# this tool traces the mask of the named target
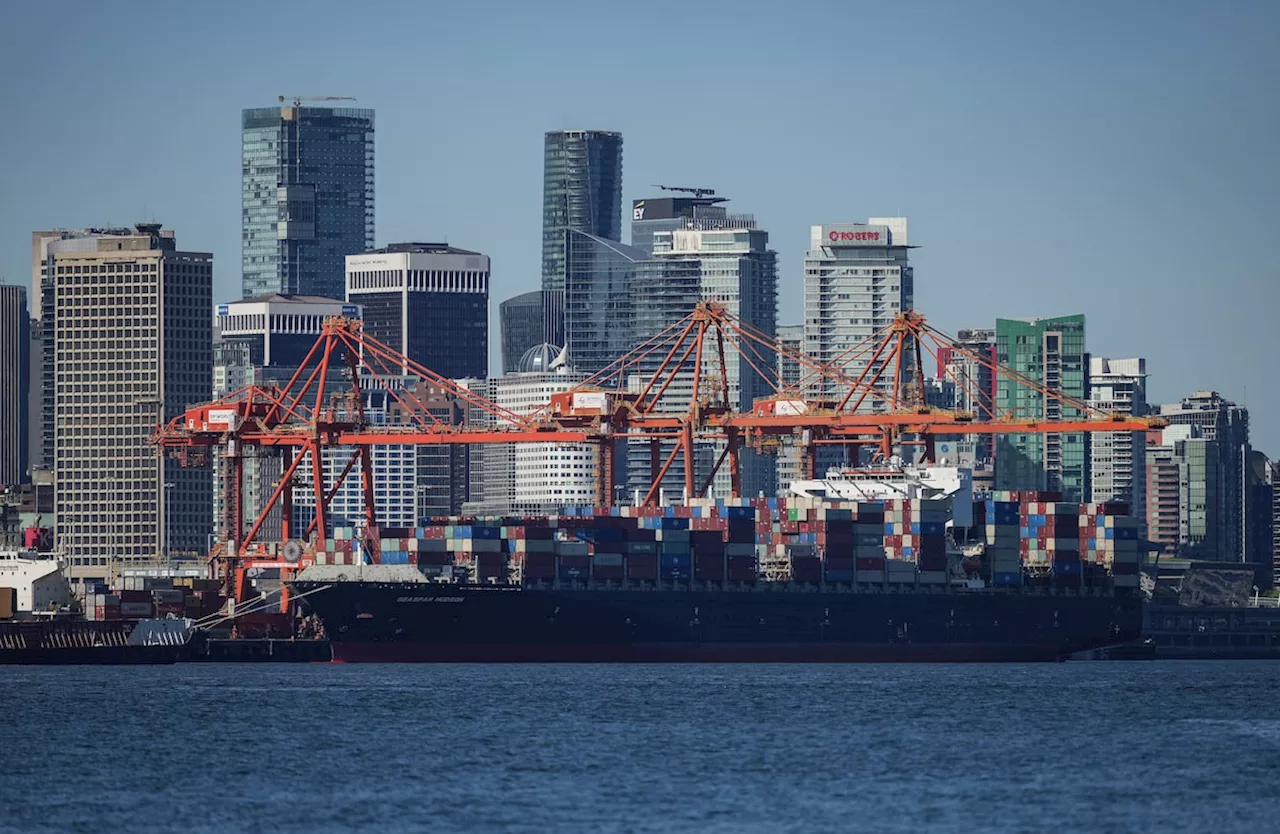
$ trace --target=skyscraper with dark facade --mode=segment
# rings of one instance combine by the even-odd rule
[[[26,481],[29,467],[28,451],[28,399],[30,392],[30,365],[29,352],[32,346],[29,331],[30,321],[25,287],[0,285],[0,485],[13,485]]]
[[[573,230],[615,241],[621,240],[622,136],[616,131],[550,131],[545,135],[544,160],[542,288],[550,293],[562,293],[564,289],[567,248],[566,232]],[[562,308],[552,295],[548,300],[552,315],[551,327],[545,341],[562,344]]]
[[[564,298],[565,345],[570,366],[576,371],[590,375],[598,373],[637,345],[633,309],[636,304],[645,304],[645,299],[632,297],[637,265],[648,259],[645,251],[583,232],[570,230],[567,234],[568,241]]]
[[[374,245],[374,112],[367,109],[299,106],[296,102],[275,107],[247,109],[242,113],[242,296],[247,298],[269,293],[341,298],[344,287],[344,257],[370,250]]]
[[[519,371],[520,361],[528,350],[544,342],[548,335],[547,308],[545,301],[545,294],[541,289],[517,295],[501,303],[499,312],[501,347],[501,369],[504,374]]]
[[[488,372],[490,258],[485,255],[439,243],[402,243],[346,258],[346,296],[349,303],[362,305],[366,333],[438,374],[451,379],[486,377]]]

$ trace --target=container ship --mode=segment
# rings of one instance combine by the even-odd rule
[[[49,554],[32,549],[0,552],[0,664],[59,665],[101,664],[168,664],[184,658],[196,633],[192,620],[181,616],[182,610],[166,609],[163,603],[143,606],[128,602],[130,592],[112,593],[106,585],[89,585],[82,600],[83,612],[73,605],[71,588],[61,562]]]
[[[418,528],[336,529],[290,584],[325,626],[337,662],[546,662],[1053,661],[1138,638],[1143,618],[1137,523],[1115,505],[1061,503],[1053,494],[1005,492],[970,505],[973,546],[959,550],[950,499],[892,498],[880,501],[852,501],[809,494],[772,499],[694,500],[677,507],[580,507],[537,518],[438,518]]]

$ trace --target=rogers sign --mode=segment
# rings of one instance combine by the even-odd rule
[[[847,231],[833,230],[828,233],[829,242],[876,242],[881,240],[881,232],[877,231]]]

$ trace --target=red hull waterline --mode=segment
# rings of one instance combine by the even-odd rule
[[[335,642],[332,647],[334,663],[619,663],[679,663],[702,662],[720,663],[879,662],[1054,662],[1066,657],[1061,647],[1044,645],[948,644],[795,644],[755,643],[706,645],[688,644],[636,644],[614,645],[570,644],[555,645],[469,644],[436,645],[419,643]]]

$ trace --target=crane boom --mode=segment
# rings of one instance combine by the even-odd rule
[[[714,196],[716,192],[711,189],[688,187],[679,187],[657,184],[653,184],[653,187],[666,191],[683,192],[692,194],[697,198],[701,198],[705,196]]]
[[[277,100],[282,104],[291,99],[295,107],[301,106],[301,103],[305,101],[355,101],[356,97],[346,96],[290,96],[280,95]]]

